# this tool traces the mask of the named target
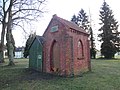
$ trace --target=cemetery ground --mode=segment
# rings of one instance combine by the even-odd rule
[[[51,75],[43,73],[32,71],[31,72],[28,68],[28,59],[15,59],[15,63],[16,65],[12,67],[8,66],[7,67],[8,61],[7,59],[5,63],[6,64],[0,64],[0,90],[120,90],[120,59],[108,60],[96,59],[98,60],[93,59],[91,63],[92,65],[92,71],[79,75],[81,76],[71,77],[63,77]]]

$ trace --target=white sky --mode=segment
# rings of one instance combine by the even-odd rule
[[[82,7],[83,8],[87,14],[88,16],[89,14],[89,8],[90,10],[92,21],[92,26],[93,24],[92,28],[94,29],[93,31],[96,37],[97,35],[97,31],[99,28],[99,24],[97,23],[101,22],[99,20],[99,12],[100,8],[103,3],[103,0],[47,0],[45,10],[49,11],[48,12],[44,14],[43,15],[43,16],[39,22],[34,23],[35,28],[34,28],[36,32],[37,35],[42,35],[45,30],[47,27],[52,17],[52,15],[57,14],[57,16],[58,16],[65,19],[70,21],[74,13],[75,14],[77,15],[79,11],[80,11]],[[119,4],[120,6],[119,0],[106,0],[106,1],[113,11],[114,16],[115,14],[115,19],[117,19],[117,22],[118,20],[120,24],[120,9]],[[22,36],[23,34],[24,33],[19,30],[15,30],[14,29],[13,34],[15,38],[16,46],[24,46],[25,44],[24,36]]]

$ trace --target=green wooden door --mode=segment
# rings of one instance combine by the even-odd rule
[[[37,56],[37,60],[36,63],[37,61],[36,65],[38,70],[42,71],[42,46],[39,44],[37,47],[37,54],[36,58]]]
[[[29,51],[29,67],[33,69],[37,68],[36,67],[35,65],[36,65],[35,61],[36,63],[36,57],[34,56],[36,56],[35,43],[33,43]]]

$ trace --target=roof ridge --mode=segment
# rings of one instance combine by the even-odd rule
[[[57,16],[58,15],[54,14],[53,17],[54,18],[58,20],[59,20],[61,23],[66,24],[64,25],[68,27],[76,30],[83,33],[88,34],[87,32],[78,26],[74,23],[65,19],[62,18]]]

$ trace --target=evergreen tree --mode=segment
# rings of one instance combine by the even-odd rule
[[[91,27],[90,26],[89,32],[90,30],[90,43],[91,41],[90,45],[91,43],[90,48],[90,54],[91,58],[94,58],[95,60],[96,56],[96,50],[94,40],[95,42],[93,35],[93,31]]]
[[[78,19],[79,18],[75,15],[74,14],[71,20],[73,22],[79,26]]]
[[[82,28],[88,32],[89,28],[89,24],[88,17],[83,9],[81,9],[76,17],[76,15],[73,15],[72,19],[70,20],[73,22],[78,25],[78,26]]]
[[[72,19],[70,20],[79,26],[80,27],[84,29],[82,30],[84,30],[88,33],[90,34],[90,50],[91,58],[96,58],[96,52],[94,40],[92,27],[90,27],[90,23],[88,19],[88,17],[83,9],[81,9],[76,17],[76,15],[73,15]]]
[[[101,22],[101,24],[100,22],[101,28],[98,30],[101,32],[98,36],[100,37],[100,41],[102,41],[101,48],[101,54],[104,55],[105,58],[113,58],[115,54],[117,51],[117,46],[114,44],[117,42],[118,38],[118,34],[114,34],[117,33],[118,33],[118,23],[114,18],[114,17],[113,13],[108,4],[104,1],[100,11],[100,16],[99,14]]]
[[[80,27],[87,31],[88,33],[89,28],[89,24],[88,17],[83,9],[81,9],[78,14],[78,18],[77,16],[78,20],[78,23],[79,27]]]
[[[32,34],[30,34],[28,39],[27,39],[24,51],[24,56],[26,59],[29,54],[29,50],[30,46],[35,38],[36,37],[36,33]]]

